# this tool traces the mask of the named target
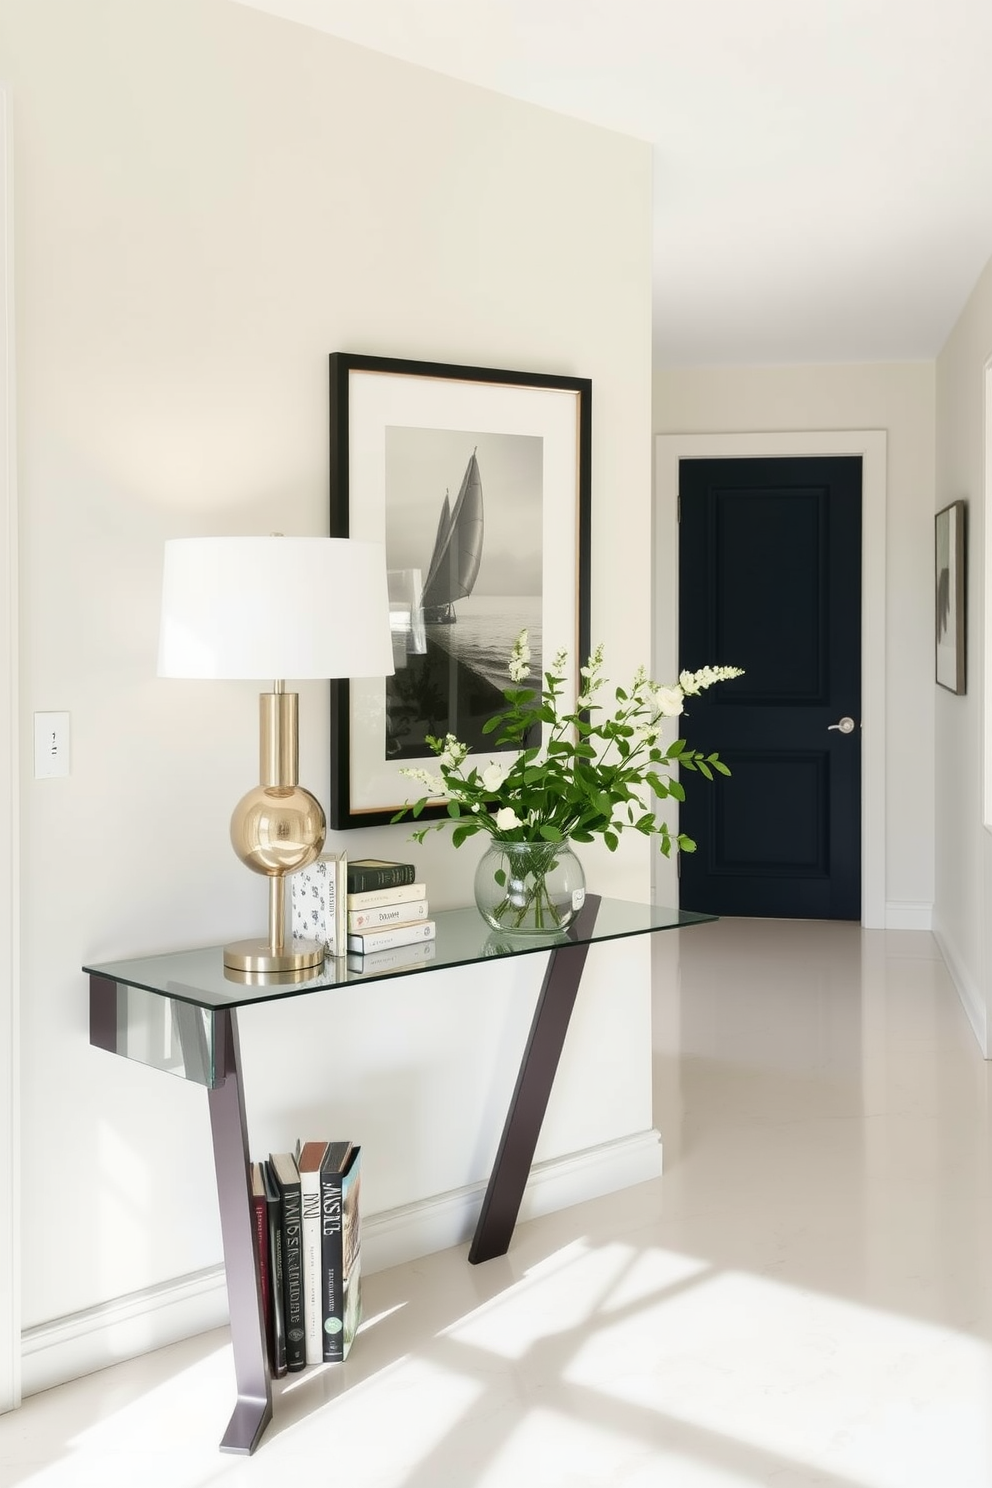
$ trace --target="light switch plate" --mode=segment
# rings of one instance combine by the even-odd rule
[[[35,779],[64,777],[70,774],[70,716],[68,712],[43,712],[34,714]]]

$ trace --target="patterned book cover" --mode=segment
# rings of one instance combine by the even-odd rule
[[[291,933],[294,940],[311,940],[323,945],[327,955],[343,955],[345,951],[347,900],[346,886],[347,858],[345,853],[323,855],[312,864],[291,876]]]

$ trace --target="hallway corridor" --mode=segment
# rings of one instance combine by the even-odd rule
[[[654,1120],[663,1137],[665,1178],[519,1226],[508,1256],[472,1269],[462,1247],[365,1278],[365,1325],[347,1366],[288,1378],[277,1386],[276,1416],[253,1460],[222,1457],[215,1446],[231,1405],[232,1379],[225,1331],[217,1331],[27,1400],[20,1411],[0,1419],[0,1488],[267,1488],[338,1483],[354,1488],[990,1488],[992,1365],[989,1087],[991,1078],[932,937],[918,932],[863,932],[856,924],[725,920],[707,928],[654,938]]]

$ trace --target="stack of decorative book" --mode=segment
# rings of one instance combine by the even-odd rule
[[[349,968],[357,972],[388,971],[433,958],[436,923],[429,915],[425,883],[417,881],[415,864],[376,859],[350,860],[347,866],[347,943]]]
[[[266,1161],[252,1163],[252,1199],[257,1241],[260,1287],[271,1370],[275,1378],[320,1362],[339,1362],[346,1358],[361,1320],[360,1181],[362,1149],[349,1141],[318,1141],[297,1144],[297,1151],[270,1155]]]

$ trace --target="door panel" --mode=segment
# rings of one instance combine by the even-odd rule
[[[689,776],[679,824],[697,843],[698,851],[680,858],[682,907],[730,915],[833,918],[860,918],[860,728],[847,736],[828,727],[846,714],[860,721],[860,604],[861,462],[857,457],[684,461],[680,465],[680,666],[692,670],[709,663],[743,665],[745,676],[689,701],[686,732],[694,748],[719,751],[733,775],[710,785]]]

